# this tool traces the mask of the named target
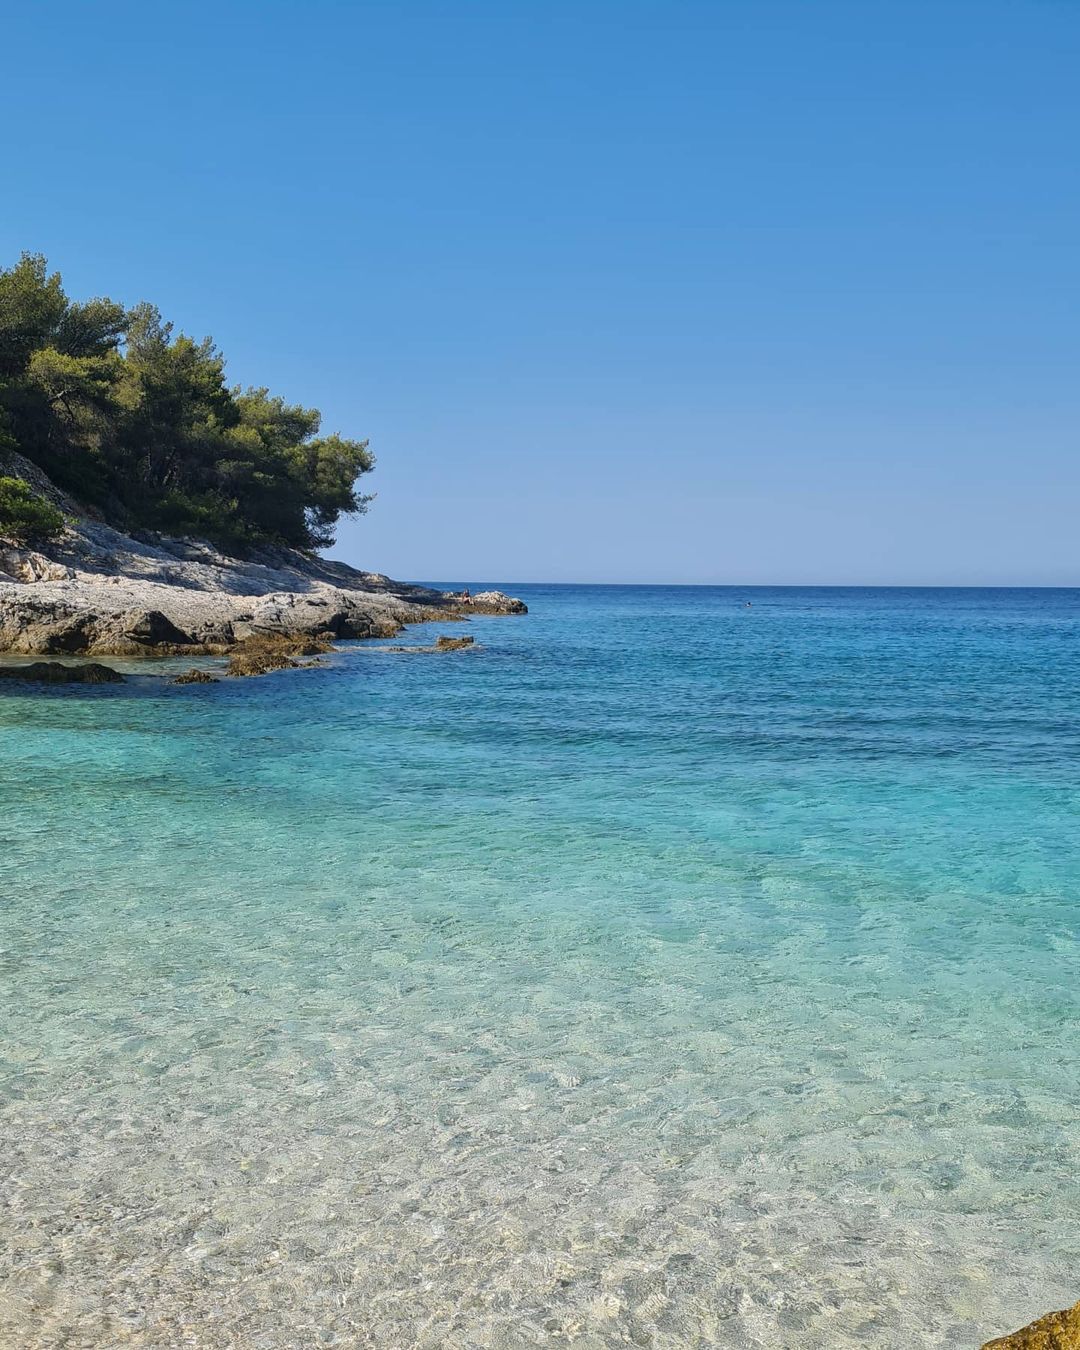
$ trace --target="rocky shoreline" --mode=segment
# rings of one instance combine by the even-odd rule
[[[390,638],[410,623],[528,612],[524,603],[496,590],[477,594],[468,605],[451,593],[403,583],[292,549],[266,549],[240,560],[201,541],[156,535],[129,536],[87,513],[53,486],[32,464],[17,459],[4,469],[24,477],[65,512],[69,525],[58,540],[32,549],[0,542],[0,653],[52,656],[141,656],[226,655],[258,641],[280,639]]]

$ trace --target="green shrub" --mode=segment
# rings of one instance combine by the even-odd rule
[[[62,513],[52,504],[42,497],[34,493],[23,479],[0,476],[0,537],[19,544],[52,539],[63,531],[65,523]]]

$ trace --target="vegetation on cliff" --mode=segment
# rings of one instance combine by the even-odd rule
[[[209,337],[198,341],[173,329],[150,303],[128,308],[109,299],[69,300],[58,272],[50,274],[44,256],[25,254],[12,268],[0,271],[0,466],[6,451],[17,450],[71,494],[98,508],[113,524],[204,537],[233,550],[271,541],[307,549],[329,546],[339,517],[362,512],[370,499],[357,491],[357,479],[374,466],[367,442],[319,435],[320,413],[272,396],[266,388],[243,388],[227,384],[224,359]],[[21,512],[54,508],[27,493],[0,496],[0,535]],[[56,529],[56,522],[39,518],[20,537]]]
[[[32,491],[28,484],[20,478],[0,476],[0,538],[19,544],[54,538],[64,527],[64,515],[51,503]]]

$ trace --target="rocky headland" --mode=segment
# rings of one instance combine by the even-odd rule
[[[203,541],[121,532],[62,493],[32,464],[14,455],[4,471],[21,477],[63,511],[68,524],[61,537],[36,547],[18,547],[0,539],[0,652],[58,656],[123,656],[234,655],[239,669],[277,644],[282,664],[295,664],[292,640],[309,639],[318,646],[334,639],[393,637],[409,623],[527,612],[524,603],[495,590],[479,594],[467,605],[455,594],[400,582],[291,548],[265,548],[242,559],[230,556]]]

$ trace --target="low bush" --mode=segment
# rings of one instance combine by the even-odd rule
[[[19,544],[50,540],[63,532],[65,522],[62,513],[51,503],[34,492],[23,479],[0,476],[0,538]]]

